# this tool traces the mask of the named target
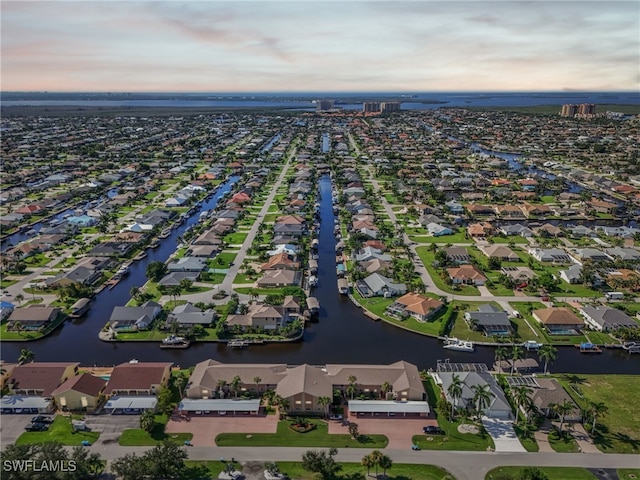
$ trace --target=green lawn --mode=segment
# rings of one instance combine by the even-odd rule
[[[619,479],[620,480],[637,480],[640,476],[640,469],[618,469],[617,472]]]
[[[509,243],[518,244],[528,244],[527,239],[521,236],[510,236],[506,237],[498,236],[492,236],[489,241],[498,244],[511,244]]]
[[[224,267],[229,266],[235,259],[238,253],[232,252],[223,251],[216,255],[213,260],[216,266]]]
[[[19,281],[17,280],[8,280],[3,278],[3,279],[0,280],[0,288],[7,288],[17,283]]]
[[[527,451],[528,452],[539,452],[539,447],[533,435],[531,428],[535,427],[529,427],[529,432],[526,432],[522,425],[513,423],[513,427],[520,442]]]
[[[444,245],[450,243],[454,244],[457,243],[466,243],[471,244],[474,242],[465,236],[465,232],[461,230],[451,235],[445,235],[436,237],[432,236],[420,235],[417,229],[407,229],[410,230],[406,233],[415,233],[419,235],[412,235],[409,237],[411,241],[428,244],[435,243]],[[424,230],[426,234],[426,230],[422,229]]]
[[[182,433],[168,434],[164,431],[168,418],[164,415],[156,415],[156,425],[150,434],[140,429],[125,429],[118,440],[119,445],[124,446],[153,446],[162,441],[168,439],[173,441],[180,445],[194,437],[191,433]]]
[[[215,439],[217,446],[234,446],[309,447],[363,448],[385,448],[388,442],[385,435],[364,435],[358,440],[353,440],[349,434],[328,434],[328,427],[325,421],[319,420],[310,420],[317,427],[306,433],[297,433],[289,428],[291,420],[283,420],[278,423],[277,432],[273,434],[261,433],[252,434],[238,433],[227,433],[219,434]]]
[[[356,291],[354,291],[354,296],[359,303],[364,307],[380,317],[385,316],[385,309],[395,301],[393,298],[376,297],[364,298]]]
[[[549,443],[553,450],[559,453],[579,453],[579,448],[577,443],[573,437],[565,431],[563,435],[559,435],[557,431],[552,431],[548,436]]]
[[[224,239],[225,242],[230,245],[242,244],[246,238],[247,238],[248,234],[244,232],[237,232],[235,233],[231,233],[225,236]]]
[[[549,343],[559,345],[575,345],[587,341],[584,335],[549,335],[544,328],[541,327],[539,322],[533,318],[530,312],[530,307],[534,310],[542,308],[545,308],[545,305],[539,302],[520,302],[512,304],[513,308],[520,313],[539,334],[538,341],[545,343]]]
[[[480,293],[476,287],[470,286],[459,286],[453,289],[453,286],[449,285],[441,278],[439,273],[432,265],[435,259],[435,254],[426,247],[418,247],[416,251],[428,271],[436,286],[446,292],[458,295],[471,296],[479,296]]]
[[[387,470],[387,480],[445,480],[454,478],[447,471],[437,466],[420,464],[398,464],[394,463],[391,469]],[[277,462],[280,471],[286,474],[289,478],[299,480],[311,480],[314,474],[303,469],[301,462]],[[334,480],[346,480],[356,478],[361,478],[358,474],[367,475],[367,470],[358,463],[341,463],[343,469]],[[375,473],[375,469],[371,469],[369,478],[373,478]],[[221,464],[218,462],[213,462],[218,464],[218,469],[213,471],[219,473]],[[382,470],[380,469],[378,474],[382,475]]]
[[[99,432],[73,432],[71,425],[71,421],[68,417],[57,415],[47,431],[39,432],[25,432],[14,442],[18,445],[22,444],[43,443],[56,441],[68,446],[80,446],[83,440],[88,440],[92,445],[99,437]]]
[[[260,275],[259,274],[255,274],[251,276],[249,276],[243,273],[238,273],[234,279],[233,282],[235,284],[252,284],[256,282]]]
[[[598,480],[595,476],[585,468],[575,467],[540,467],[539,470],[547,476],[549,480]],[[488,472],[484,480],[489,480],[501,473],[508,474],[516,478],[525,467],[498,467]]]
[[[589,402],[604,402],[608,408],[608,413],[598,421],[595,442],[599,449],[606,453],[632,453],[637,454],[640,449],[640,419],[636,411],[637,400],[640,396],[640,377],[635,375],[558,375],[557,377],[561,383],[580,407],[586,407]]]
[[[134,332],[136,331],[128,332],[117,332],[117,339],[123,341],[161,341],[167,336],[167,332],[163,332],[153,329]]]

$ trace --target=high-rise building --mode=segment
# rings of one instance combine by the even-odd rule
[[[574,117],[578,112],[578,105],[572,104],[566,104],[562,106],[561,116],[566,117]]]
[[[328,111],[333,109],[335,101],[334,100],[322,99],[321,99],[316,101],[316,111],[320,112],[321,111]]]
[[[369,101],[363,103],[363,112],[380,112],[380,102]]]
[[[595,114],[595,104],[580,104],[578,113],[582,115],[591,115]]]
[[[396,112],[400,111],[401,103],[402,102],[394,101],[382,102],[380,105],[381,112],[384,113]]]

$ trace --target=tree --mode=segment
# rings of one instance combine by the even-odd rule
[[[187,278],[182,278],[184,279],[180,280],[179,285],[182,291],[189,292],[193,285],[193,281]]]
[[[521,359],[524,358],[524,354],[523,350],[520,346],[516,345],[513,345],[511,353],[511,361],[512,361],[510,374],[513,375],[516,361]]]
[[[302,465],[305,470],[312,472],[321,474],[322,478],[328,479],[334,477],[342,468],[342,466],[336,462],[334,458],[338,452],[336,448],[330,448],[329,451],[317,451],[309,450],[304,453],[302,457]]]
[[[376,471],[376,479],[378,476],[378,468],[380,464],[381,458],[382,460],[383,454],[378,450],[374,450],[370,455],[374,466]]]
[[[451,418],[454,418],[455,405],[457,400],[462,396],[462,389],[464,384],[459,375],[453,374],[451,383],[447,389],[447,392],[451,400]]]
[[[330,397],[326,396],[320,396],[318,399],[318,403],[322,408],[323,412],[323,416],[327,417],[327,410],[328,406],[332,403],[332,399]]]
[[[538,351],[538,357],[544,361],[544,374],[547,375],[547,370],[548,364],[556,359],[557,352],[557,348],[550,344],[544,344]]]
[[[167,266],[163,262],[159,261],[153,261],[148,264],[145,272],[148,279],[157,282],[161,279],[167,274],[168,270]]]
[[[502,373],[502,366],[501,362],[505,360],[506,360],[508,354],[507,353],[507,349],[504,347],[499,347],[495,349],[494,355],[495,361],[498,366],[499,370],[499,373]]]
[[[218,380],[216,385],[218,390],[219,396],[222,398],[224,394],[224,388],[227,384],[227,382],[225,380],[221,379],[219,380]]]
[[[364,456],[361,460],[361,465],[367,469],[367,476],[369,476],[370,472],[370,468],[374,466],[375,465],[374,460],[370,454]]]
[[[548,476],[541,471],[537,468],[533,467],[527,467],[522,470],[516,480],[548,480]]]
[[[155,416],[152,410],[145,410],[140,417],[140,428],[147,433],[151,433],[155,426]]]
[[[22,300],[23,302],[25,298],[23,294],[20,293],[15,296],[14,299],[18,304],[20,307]]]
[[[21,351],[18,360],[18,365],[22,365],[29,362],[33,362],[35,358],[35,355],[31,350],[27,349],[21,349]]]
[[[479,414],[481,414],[489,406],[494,395],[490,390],[490,386],[486,384],[481,385],[479,384],[471,386],[471,389],[474,393],[473,397],[473,401]]]
[[[532,391],[529,387],[525,385],[514,387],[511,389],[512,395],[517,405],[516,412],[516,424],[518,421],[520,408],[524,406],[531,401],[529,396]]]
[[[239,390],[242,383],[241,377],[237,375],[236,376],[235,375],[230,383],[230,387],[231,389],[234,393],[235,398],[237,398],[237,395]]]
[[[347,378],[349,383],[346,390],[347,390],[347,394],[349,394],[352,400],[356,391],[357,379],[358,378],[353,375],[351,375]]]
[[[139,287],[135,286],[133,286],[130,290],[129,292],[130,296],[136,300],[137,301],[141,293],[141,289]]]
[[[353,439],[358,439],[359,435],[359,428],[357,423],[353,422],[349,422],[348,429],[349,433]]]
[[[183,478],[186,468],[185,462],[188,458],[186,451],[175,443],[169,440],[164,440],[163,443],[158,445],[151,450],[148,450],[143,456],[143,460],[147,467],[150,478],[159,479],[178,479]]]
[[[74,478],[96,478],[100,476],[104,470],[104,464],[99,454],[91,452],[85,448],[81,447],[76,447],[71,451],[70,460],[74,461],[76,465],[76,470],[74,473]]]
[[[392,459],[388,456],[383,454],[379,461],[379,465],[383,470],[383,474],[386,478],[386,471],[391,468],[392,468],[393,463]]]
[[[381,397],[383,400],[386,399],[386,395],[390,390],[391,392],[392,387],[389,382],[387,382],[385,381],[381,386]]]
[[[588,412],[592,418],[591,436],[595,436],[597,421],[600,418],[604,417],[608,412],[608,408],[606,404],[602,402],[590,402],[588,408]]]
[[[255,376],[253,379],[254,384],[256,384],[257,391],[259,392],[259,384],[260,384],[262,380],[259,376]]]
[[[168,286],[167,292],[174,300],[174,309],[175,307],[178,299],[182,293],[182,287],[179,285],[173,285],[169,287]]]
[[[559,429],[562,433],[564,422],[565,416],[570,413],[574,410],[574,406],[572,402],[568,400],[565,400],[560,404],[555,403],[551,405],[552,410],[560,417],[560,425]]]

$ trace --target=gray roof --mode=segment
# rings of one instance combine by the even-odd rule
[[[464,313],[467,318],[480,326],[488,326],[495,325],[512,327],[510,321],[506,312],[500,308],[490,304],[479,305],[478,311]]]
[[[473,405],[473,400],[474,393],[471,387],[478,385],[489,385],[492,396],[489,409],[495,411],[512,410],[502,390],[492,376],[488,373],[466,372],[438,372],[437,375],[441,379],[443,392],[449,401],[451,401],[448,394],[448,389],[452,382],[453,375],[457,375],[463,383],[462,388],[462,396],[456,400],[456,408],[466,408]]]
[[[430,410],[427,401],[398,401],[376,400],[367,400],[363,401],[359,400],[348,400],[349,412],[372,413],[421,413],[428,414]]]
[[[367,284],[367,285],[372,292],[378,292],[386,288],[390,290],[398,291],[402,292],[406,292],[406,286],[403,284],[399,284],[393,283],[392,279],[381,275],[377,273],[373,273],[362,280]]]
[[[154,396],[114,396],[105,404],[104,408],[109,410],[114,409],[150,409],[155,408],[158,399]]]
[[[581,308],[581,313],[586,316],[588,316],[594,321],[606,329],[615,328],[624,326],[633,327],[638,325],[635,321],[619,309],[603,306],[585,306]]]
[[[185,398],[180,403],[178,408],[182,411],[231,411],[256,412],[259,410],[261,401],[260,399],[252,399],[248,400],[238,399],[191,399]]]

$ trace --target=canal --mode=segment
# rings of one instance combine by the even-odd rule
[[[304,341],[290,344],[274,344],[255,346],[240,350],[227,348],[224,344],[206,343],[196,344],[185,350],[162,350],[157,343],[105,343],[98,340],[97,333],[110,316],[113,306],[127,303],[130,287],[144,284],[144,271],[149,261],[167,259],[175,247],[175,238],[198,219],[197,213],[178,229],[144,260],[133,265],[131,275],[112,290],[105,290],[97,297],[87,318],[79,323],[67,323],[52,335],[39,341],[26,343],[2,343],[2,358],[7,361],[15,361],[21,348],[30,348],[39,361],[78,361],[84,364],[112,365],[135,358],[141,361],[172,361],[181,365],[191,365],[209,358],[224,362],[255,363],[321,364],[332,363],[390,363],[403,360],[416,364],[420,369],[436,368],[437,361],[449,358],[451,362],[476,362],[493,364],[494,350],[489,347],[478,347],[474,353],[444,351],[437,340],[409,332],[380,321],[376,322],[368,318],[344,296],[338,294],[335,258],[334,218],[331,197],[331,179],[326,175],[319,180],[321,222],[319,250],[318,287],[313,292],[320,302],[321,309],[317,323],[311,323],[305,331]],[[629,373],[640,374],[640,355],[633,357],[621,350],[610,350],[596,356],[585,356],[572,347],[560,348],[557,360],[549,366],[551,372],[582,373]],[[212,199],[203,206],[203,210],[214,208],[221,195],[232,187],[236,178],[224,184]]]

